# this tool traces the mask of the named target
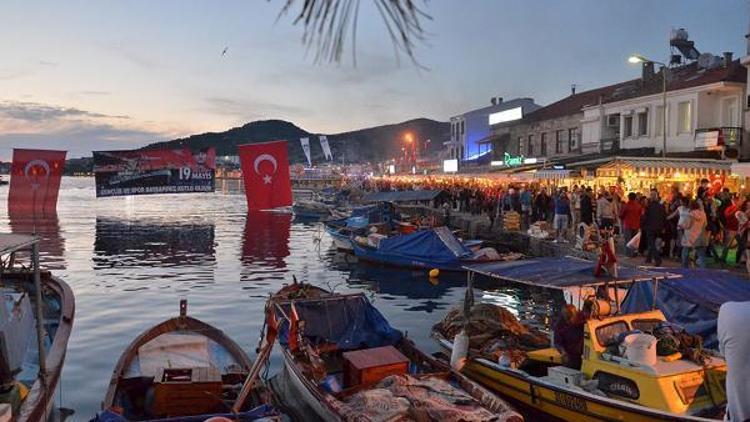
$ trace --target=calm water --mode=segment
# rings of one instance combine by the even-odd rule
[[[300,280],[334,288],[339,292],[364,290],[395,327],[404,331],[428,352],[438,350],[428,336],[430,327],[464,296],[465,276],[441,276],[439,284],[431,285],[425,273],[391,269],[356,263],[353,257],[335,252],[320,225],[294,222],[289,215],[247,214],[244,195],[235,184],[218,182],[215,194],[168,195],[96,199],[93,178],[64,178],[58,204],[58,217],[37,223],[37,230],[45,239],[42,245],[42,263],[70,284],[76,296],[76,315],[57,403],[76,410],[72,420],[87,421],[100,407],[114,364],[130,341],[146,328],[177,314],[179,299],[188,298],[190,314],[224,330],[253,357],[257,343],[266,297],[295,276]],[[522,318],[544,325],[550,300],[546,294],[498,284],[488,280],[479,280],[478,297],[508,306]],[[0,231],[30,232],[33,226],[29,221],[10,219],[3,205],[0,220]],[[272,356],[271,375],[280,368],[280,354]],[[1,204],[7,200],[7,186],[0,189]]]

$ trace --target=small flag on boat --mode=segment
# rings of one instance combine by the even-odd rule
[[[292,303],[290,310],[290,321],[288,337],[288,346],[290,351],[295,351],[298,347],[298,327],[299,317],[294,303]]]
[[[55,214],[60,184],[64,168],[67,151],[19,149],[14,149],[8,198],[8,207],[9,213],[28,213],[35,216],[50,215]]]
[[[271,142],[258,143],[239,146],[239,153],[245,186],[245,192],[249,210],[263,210],[292,205],[292,195],[287,145],[287,141],[275,141]]]

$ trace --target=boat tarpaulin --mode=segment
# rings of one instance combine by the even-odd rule
[[[341,350],[359,349],[363,347],[370,348],[396,344],[402,337],[402,333],[391,327],[385,318],[367,299],[364,295],[358,294],[316,300],[312,299],[294,301],[294,306],[300,321],[304,321],[304,335],[314,346],[333,343]],[[289,323],[285,318],[280,325],[279,334],[279,342],[283,345],[288,345]],[[286,315],[290,315],[291,304],[282,302],[281,307]]]
[[[445,227],[439,227],[434,229],[419,231],[413,233],[393,236],[380,240],[377,248],[354,245],[355,255],[361,258],[393,265],[415,267],[461,270],[461,259],[472,257],[472,252],[467,248]]]
[[[438,197],[444,191],[440,190],[416,190],[412,191],[386,191],[370,193],[363,198],[363,202],[413,202],[430,201]]]
[[[212,418],[223,419],[224,418],[235,421],[240,421],[273,420],[272,418],[280,416],[280,413],[270,405],[264,404],[251,410],[243,412],[237,413],[209,414],[190,416],[183,416],[151,420],[154,422],[202,422]],[[128,422],[127,418],[111,410],[104,410],[96,415],[90,422]]]
[[[598,277],[594,276],[595,262],[571,257],[541,257],[514,261],[482,263],[464,266],[464,269],[494,278],[542,287],[560,289],[576,286],[590,286],[616,282],[626,282],[651,279],[655,277],[666,277],[664,273],[655,273],[631,267],[618,266],[618,278],[607,275]]]
[[[750,282],[743,276],[727,271],[722,271],[701,269],[677,270],[670,269],[671,273],[681,274],[682,278],[661,280],[656,288],[656,307],[662,311],[667,319],[682,326],[690,333],[702,336],[707,348],[718,349],[717,332],[717,321],[719,308],[724,303],[730,301],[750,301]],[[654,281],[640,281],[631,287],[622,305],[622,311],[628,313],[650,311],[654,305]]]

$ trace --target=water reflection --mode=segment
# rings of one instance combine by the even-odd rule
[[[118,267],[167,267],[191,265],[205,265],[215,263],[215,228],[213,223],[201,222],[180,222],[156,220],[127,220],[97,217],[96,222],[93,260],[95,269]]]
[[[279,269],[286,268],[285,258],[290,255],[289,241],[292,215],[277,213],[257,211],[247,213],[242,240],[242,254],[241,259],[243,266],[250,266],[257,265]]]
[[[66,265],[64,257],[65,249],[65,240],[61,232],[59,219],[56,213],[48,213],[43,216],[35,215],[25,212],[10,212],[8,216],[10,229],[12,233],[21,234],[35,234],[41,237],[40,246],[40,259],[42,259],[46,268],[53,270],[62,270],[66,269]]]

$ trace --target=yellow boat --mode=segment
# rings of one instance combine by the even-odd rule
[[[525,361],[515,367],[505,366],[493,361],[470,353],[462,369],[464,374],[520,407],[570,421],[706,421],[721,417],[726,403],[725,383],[726,375],[726,361],[710,355],[702,366],[679,356],[657,357],[656,363],[650,364],[621,357],[607,352],[607,343],[621,333],[637,330],[650,333],[653,327],[666,319],[660,310],[628,314],[618,314],[619,306],[616,299],[605,308],[617,308],[603,311],[596,317],[588,319],[584,325],[582,366],[580,371],[562,366],[561,354],[553,347],[526,352]],[[557,288],[564,282],[566,289],[574,285],[567,280],[586,274],[577,260],[568,265],[560,257],[533,263],[547,273],[547,277],[534,285]],[[504,268],[511,268],[515,276],[525,270],[521,267],[532,263],[510,263],[504,267],[495,265],[491,272],[484,267],[482,273],[500,279],[508,280]],[[433,336],[449,354],[453,349],[452,340],[433,330]],[[476,268],[465,268],[470,271],[468,290],[470,290],[474,272],[479,273]],[[565,265],[574,267],[569,276],[563,281]],[[581,285],[595,286],[599,280],[589,280]],[[510,281],[526,281],[529,277],[518,277]],[[639,274],[629,274],[632,281]]]
[[[561,358],[556,349],[549,348],[528,352],[526,361],[517,368],[506,367],[484,358],[470,356],[461,371],[501,396],[511,399],[521,406],[569,421],[648,421],[661,420],[699,421],[713,420],[704,415],[719,415],[721,406],[726,403],[724,384],[727,364],[720,358],[710,356],[703,366],[687,360],[661,357],[652,365],[630,361],[625,358],[608,354],[604,345],[607,341],[620,333],[638,329],[644,331],[666,319],[660,310],[641,313],[610,316],[588,320],[584,327],[584,349],[582,366],[580,371],[561,366]],[[452,342],[434,331],[435,336],[442,347],[452,351]],[[594,392],[581,387],[586,384],[595,384],[599,391]]]

